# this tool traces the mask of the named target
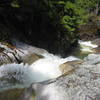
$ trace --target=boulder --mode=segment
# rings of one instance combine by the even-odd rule
[[[43,57],[42,54],[41,52],[41,54],[35,51],[41,51],[42,53],[43,50],[38,48],[38,49],[34,47],[34,48],[30,46],[30,50],[29,48],[26,48],[25,49],[17,47],[7,43],[2,43],[1,41],[0,46],[0,65],[4,64],[13,63],[22,63],[20,62],[31,64],[35,61]],[[27,47],[27,45],[25,46]]]

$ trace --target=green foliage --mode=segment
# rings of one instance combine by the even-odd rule
[[[11,6],[15,8],[19,8],[21,6],[19,5],[17,0],[16,0],[12,2],[11,1]]]
[[[54,27],[58,28],[58,32],[59,31],[63,29],[59,29],[60,28],[58,27],[65,28],[64,31],[65,33],[65,29],[67,34],[67,32],[71,33],[69,32],[74,32],[79,25],[82,24],[86,23],[86,22],[88,18],[88,11],[93,8],[97,6],[95,5],[100,1],[98,0],[41,0],[43,1],[35,0],[30,0],[32,1],[26,0],[12,0],[11,2],[11,6],[14,7],[18,8],[27,7],[31,7],[33,10],[33,12],[40,13],[42,13],[42,16],[39,17],[41,17],[45,16],[45,17],[47,16],[51,22],[53,26],[56,26]]]
[[[89,7],[94,6],[94,0],[76,0],[76,2],[79,6],[80,4],[80,7],[84,8],[88,8]]]
[[[19,26],[17,27],[23,26],[23,22],[25,23],[25,27],[23,28],[27,29],[24,31],[30,31],[30,27],[32,27],[32,25],[37,26],[33,24],[39,23],[41,28],[45,27],[44,28],[42,31],[44,31],[46,25],[47,26],[49,27],[51,25],[55,30],[55,32],[59,34],[59,33],[62,34],[69,36],[72,38],[77,34],[75,32],[79,25],[84,24],[85,24],[88,18],[88,14],[92,9],[96,9],[98,3],[98,7],[100,10],[99,6],[100,4],[100,0],[9,0],[9,3],[6,4],[10,6],[9,8],[10,10],[6,9],[6,7],[5,6],[5,10],[11,18],[9,19],[11,20],[13,14],[16,17],[13,19],[17,19],[17,21],[21,24],[16,26]],[[1,14],[2,16],[2,12],[3,12],[2,10]],[[6,14],[5,12],[4,17]],[[18,22],[14,23],[15,24]],[[4,18],[6,18],[5,16]],[[10,8],[11,6],[11,9]]]
[[[99,11],[100,9],[100,0],[76,0],[76,4],[79,5],[80,5],[80,7],[84,9],[89,13],[93,12],[98,9]]]
[[[79,26],[82,24],[85,24],[87,21],[89,16],[89,12],[92,11],[94,11],[94,8],[96,8],[96,5],[100,3],[100,1],[98,0],[50,0],[48,1],[49,7],[48,14],[51,20],[56,27],[58,27],[58,31],[64,32],[64,33],[68,34],[72,34],[72,31],[74,35],[75,33],[75,31],[78,27]]]
[[[74,37],[75,39],[75,35],[77,35],[75,32],[79,25],[82,24],[86,23],[88,16],[86,10],[76,3],[75,0],[66,0],[68,1],[64,0],[58,0],[60,1],[54,0],[56,1],[49,0],[49,1],[48,5],[49,3],[48,15],[52,23],[56,28],[59,34],[60,31],[63,35],[63,33],[69,37],[73,40]]]

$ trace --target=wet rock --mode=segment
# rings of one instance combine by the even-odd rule
[[[25,89],[23,93],[18,100],[35,100],[35,93],[33,89],[32,90],[32,86],[28,87],[30,88]]]
[[[94,53],[100,53],[100,47],[95,48],[93,49]]]
[[[100,46],[100,38],[98,38],[94,40],[93,39],[92,43],[97,45]]]
[[[71,72],[65,76],[60,77],[57,81],[51,84],[44,85],[39,84],[33,87],[36,91],[36,100],[98,100],[100,99],[99,94],[100,96],[100,55],[96,54],[90,54],[89,56],[85,58],[83,62],[78,64],[77,63],[75,64],[74,62],[75,67],[74,71]],[[65,67],[65,64],[67,68],[68,64],[66,64],[68,63],[64,64]],[[73,64],[71,65],[68,66],[72,66]],[[70,68],[72,67],[68,67]]]
[[[23,93],[25,89],[12,89],[14,90],[9,90],[1,92],[0,93],[0,100],[18,100],[19,98]]]
[[[12,89],[1,92],[0,93],[0,100],[34,100],[35,96],[34,90],[33,90],[31,86],[30,87],[25,89],[26,88],[20,89]]]
[[[98,45],[98,47],[93,49],[95,53],[100,53],[100,38],[98,38],[94,40],[93,39],[92,43]]]
[[[4,64],[13,63],[22,63],[20,62],[31,64],[33,64],[31,63],[41,58],[43,58],[42,54],[42,52],[40,56],[40,53],[38,54],[39,51],[43,52],[43,50],[38,48],[38,49],[34,47],[34,50],[33,47],[29,46],[31,47],[29,49],[26,44],[26,47],[24,46],[26,48],[22,49],[24,48],[19,48],[15,46],[11,45],[7,43],[0,43],[0,65]]]
[[[74,72],[75,67],[76,67],[82,63],[84,61],[80,60],[76,60],[74,61],[69,61],[65,63],[64,63],[59,66],[61,71],[62,71],[63,76],[71,73]]]
[[[85,62],[84,63],[88,65],[88,64],[95,65],[100,63],[100,54],[91,54],[86,57],[84,59]]]
[[[26,57],[23,57],[22,60],[23,63],[28,63],[29,65],[36,61],[37,60],[41,58],[43,58],[43,56],[42,55],[32,54],[28,54],[30,55],[26,55]]]

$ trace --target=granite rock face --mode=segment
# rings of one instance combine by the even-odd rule
[[[23,44],[19,44],[19,46],[17,45],[11,45],[7,43],[2,43],[1,41],[0,46],[0,65],[4,64],[13,63],[23,63],[21,62],[31,64],[35,61],[43,57],[41,54],[44,52],[47,52],[45,50],[38,48]],[[23,47],[20,46],[24,45],[23,46]]]
[[[70,72],[70,73],[63,77],[61,77],[54,83],[46,85],[43,85],[39,84],[35,86],[34,87],[36,91],[36,100],[100,100],[100,54],[90,54],[89,56],[84,59],[83,63],[79,64],[74,64],[73,67],[75,66],[75,70],[71,71]],[[67,65],[68,67],[68,62]],[[65,67],[65,64],[64,65]]]

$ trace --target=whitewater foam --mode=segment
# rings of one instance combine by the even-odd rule
[[[82,45],[87,46],[93,48],[99,47],[97,46],[99,45],[94,44],[93,45],[91,41],[85,41],[79,40],[79,44]]]
[[[59,65],[64,63],[65,62],[75,60],[79,60],[79,59],[72,56],[71,56],[67,58],[61,58],[57,56],[55,56],[52,54],[44,54],[44,58],[40,59],[36,61],[31,65],[25,64],[21,63],[23,64],[14,64],[16,63],[3,65],[0,68],[0,91],[3,90],[14,88],[21,88],[28,87],[33,83],[46,81],[52,79],[59,77],[59,76],[63,74],[62,73],[59,68]]]

